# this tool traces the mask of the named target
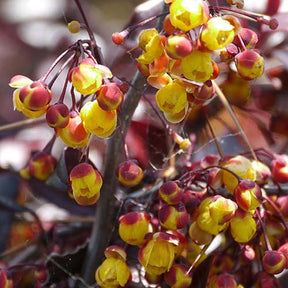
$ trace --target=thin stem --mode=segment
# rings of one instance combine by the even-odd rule
[[[268,251],[272,251],[272,249],[267,233],[266,227],[264,222],[262,221],[261,216],[258,209],[257,210],[256,208],[255,213],[260,223],[261,227],[263,231],[264,238],[266,246]]]
[[[40,81],[41,81],[45,82],[47,78],[52,71],[63,58],[74,49],[74,45],[70,47],[57,57],[57,58],[52,64],[48,70],[39,80]]]
[[[23,120],[16,122],[0,126],[0,132],[8,131],[16,129],[20,129],[23,128],[27,126],[39,124],[47,122],[45,118],[32,118],[30,119]]]
[[[214,84],[216,93],[218,97],[222,103],[225,108],[226,108],[234,122],[239,131],[251,154],[254,160],[257,161],[257,157],[248,139],[248,138],[238,120],[231,106],[226,98],[224,94],[218,85],[214,80],[212,80],[213,84]]]
[[[86,16],[82,7],[79,0],[74,0],[82,17],[86,27],[86,29],[90,39],[91,39],[91,45],[93,48],[93,52],[95,55],[96,59],[99,64],[104,64],[104,59],[101,50],[97,45],[97,43],[93,33],[87,20]]]
[[[221,146],[219,142],[218,138],[217,138],[213,128],[210,120],[207,116],[206,114],[206,117],[209,129],[215,142],[217,148],[218,154],[219,154],[221,159],[225,158],[224,157],[223,150],[222,152]]]

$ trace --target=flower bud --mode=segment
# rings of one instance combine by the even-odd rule
[[[202,32],[200,37],[201,41],[201,43],[205,45],[204,46],[210,50],[216,50],[221,49],[225,47],[230,43],[233,41],[235,33],[234,32],[234,27],[230,22],[226,20],[221,17],[213,17],[208,20],[208,21],[205,28]]]
[[[212,81],[211,80],[207,80],[207,81],[203,83],[203,84],[200,88],[195,90],[194,94],[193,94],[196,100],[198,100],[202,102],[204,102],[212,98],[215,93],[215,88]]]
[[[284,217],[288,218],[288,195],[284,195],[282,196],[278,196],[276,202],[276,203]]]
[[[192,282],[192,278],[191,276],[187,274],[187,270],[185,266],[181,264],[173,264],[170,270],[164,274],[164,279],[167,285],[174,288],[186,288],[190,287]]]
[[[57,161],[51,154],[44,152],[36,152],[38,153],[34,154],[29,162],[28,168],[28,172],[29,174],[37,179],[42,180],[42,181],[48,179],[48,178],[53,172],[56,166],[57,162]]]
[[[158,213],[158,216],[161,226],[167,229],[173,230],[180,229],[184,228],[188,223],[188,214],[183,203],[181,202],[176,205],[170,205],[166,204],[162,206]]]
[[[282,253],[283,253],[283,254],[286,258],[286,269],[288,266],[288,242],[287,242],[283,244],[276,250],[278,251]]]
[[[238,286],[237,282],[234,275],[227,273],[223,273],[219,274],[213,275],[212,276],[208,278],[207,286],[205,287],[210,288],[237,288]]]
[[[69,122],[69,109],[66,104],[61,103],[57,103],[53,105],[52,105],[47,109],[46,114],[46,120],[48,125],[53,128],[63,128],[67,126]]]
[[[117,168],[116,173],[118,180],[123,186],[129,187],[133,187],[139,184],[142,180],[144,175],[143,171],[140,166],[139,166],[132,160],[127,160],[120,163]]]
[[[264,271],[259,271],[256,276],[256,280],[255,287],[258,288],[279,288],[280,286],[279,280],[273,275],[269,274],[268,273]]]
[[[179,112],[185,108],[187,103],[187,98],[186,89],[182,86],[176,82],[172,82],[157,91],[156,96],[155,94],[157,104],[160,110],[167,113],[171,113],[175,114]]]
[[[146,241],[145,236],[147,234],[151,232],[152,232],[152,227],[150,223],[150,218],[148,214],[144,212],[130,212],[120,216],[119,221],[119,234],[122,240],[131,245],[142,245]]]
[[[245,262],[243,263],[251,263],[255,258],[255,253],[256,255],[254,248],[249,245],[244,245],[244,246],[241,251],[241,260]]]
[[[95,204],[98,200],[100,196],[100,190],[102,186],[103,181],[101,175],[91,164],[85,163],[80,163],[73,168],[70,173],[69,178],[71,184],[73,195],[76,201],[80,205],[90,205]]]
[[[177,204],[181,201],[183,193],[183,191],[178,185],[176,181],[167,181],[161,185],[158,191],[158,194],[161,199],[162,200],[168,204],[172,205],[176,205]]]
[[[102,109],[99,104],[97,100],[87,102],[81,109],[80,113],[83,123],[85,130],[101,138],[105,138],[111,135],[114,131],[116,127],[117,121],[117,114],[116,110],[107,111]]]
[[[277,158],[272,161],[271,165],[272,173],[272,179],[280,183],[287,183],[288,181],[288,156],[286,155],[279,155]]]
[[[286,268],[286,264],[287,264],[285,255],[283,253],[278,251],[273,250],[271,251],[266,251],[266,252],[263,257],[262,261],[264,270],[268,273],[271,274],[277,274],[281,272]]]
[[[266,184],[268,182],[270,175],[271,177],[271,172],[268,166],[267,166],[263,163],[259,161],[253,160],[252,162],[252,166],[254,170],[256,173],[256,177],[255,182],[260,185],[262,184]]]
[[[234,191],[234,196],[239,207],[245,211],[247,211],[251,213],[253,213],[256,208],[260,206],[261,202],[262,196],[261,188],[253,181],[249,179],[245,179],[241,181],[240,181],[238,185],[236,187]]]
[[[159,275],[165,272],[170,270],[174,260],[175,254],[174,250],[178,243],[176,236],[162,232],[158,232],[153,234],[148,238],[146,243],[141,247],[139,251],[138,256],[139,261],[148,273],[153,273],[151,274]]]
[[[262,76],[264,69],[264,60],[262,56],[254,50],[246,50],[236,55],[235,59],[236,63],[237,70],[239,74],[243,79],[248,80],[252,80],[261,76]]]
[[[70,115],[68,125],[63,128],[57,128],[56,131],[57,136],[59,136],[64,143],[69,146],[73,148],[82,147],[86,146],[88,143],[89,138],[90,134],[85,130],[82,120],[79,114],[71,111]]]
[[[52,93],[47,84],[43,83],[39,81],[34,81],[34,82],[21,88],[19,94],[19,99],[22,103],[24,107],[30,110],[35,111],[46,111],[48,107],[52,97]]]
[[[88,58],[87,58],[83,60],[82,60],[77,67],[75,67],[71,70],[69,75],[69,79],[72,83],[75,89],[80,93],[84,95],[87,95],[92,94],[99,90],[102,84],[102,75],[100,71],[96,68],[95,64],[92,59]]]
[[[165,44],[165,51],[167,52],[168,56],[174,59],[180,59],[190,54],[192,50],[192,46],[191,42],[184,33],[183,35],[172,35],[167,38]]]
[[[104,110],[108,111],[115,110],[120,106],[122,102],[124,97],[122,92],[116,83],[108,83],[110,84],[102,85],[97,96],[97,100],[100,107]]]
[[[68,29],[70,33],[75,34],[80,32],[80,30],[81,26],[79,22],[75,20],[74,20],[68,23]]]
[[[106,258],[98,268],[95,273],[95,279],[98,285],[103,288],[112,288],[125,287],[130,280],[131,278],[131,273],[129,268],[127,264],[124,260],[118,258],[110,257]]]
[[[193,50],[189,55],[181,59],[181,68],[184,76],[188,79],[197,82],[204,82],[212,78],[212,76],[214,71],[210,53],[204,52],[197,50]]]
[[[258,37],[256,33],[252,30],[248,28],[245,28],[243,27],[240,32],[239,35],[234,38],[233,43],[240,47],[243,47],[240,45],[242,45],[239,40],[239,36],[241,38],[244,44],[247,49],[254,49],[258,41]]]
[[[171,23],[174,27],[186,32],[190,30],[207,22],[209,15],[209,10],[207,5],[204,1],[200,0],[192,0],[194,1],[186,0],[175,0],[170,6],[170,19]]]
[[[254,236],[256,232],[256,223],[251,214],[240,209],[238,209],[235,214],[235,215],[230,221],[230,230],[231,234],[235,241],[241,243],[245,243],[251,240]]]

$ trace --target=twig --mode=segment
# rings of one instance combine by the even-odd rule
[[[9,131],[15,129],[19,129],[27,126],[44,123],[46,122],[46,119],[44,118],[32,118],[34,119],[29,119],[23,120],[16,122],[0,126],[0,132]]]
[[[217,83],[213,80],[212,80],[215,87],[216,93],[218,97],[222,103],[229,113],[239,131],[240,132],[243,139],[250,151],[253,158],[257,161],[257,157],[248,139],[248,138],[238,120],[233,110],[225,96],[220,88]]]

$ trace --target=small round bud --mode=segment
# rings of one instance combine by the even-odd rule
[[[279,155],[277,158],[272,161],[271,165],[272,173],[272,179],[280,183],[287,183],[288,181],[288,156],[286,155]]]
[[[176,288],[187,288],[191,286],[192,281],[192,277],[188,274],[187,275],[187,270],[185,266],[181,264],[173,264],[170,270],[164,274],[164,279],[167,284],[171,287]]]
[[[264,270],[268,273],[271,274],[277,274],[281,272],[286,268],[286,264],[287,264],[285,255],[281,252],[277,251],[272,250],[274,251],[267,251],[263,257],[262,261]]]
[[[176,205],[170,205],[166,204],[162,206],[158,213],[158,216],[161,226],[167,229],[173,230],[180,229],[184,228],[188,223],[188,214],[184,205],[182,202],[181,202]]]
[[[239,38],[243,41],[244,44],[247,49],[254,49],[258,41],[258,37],[256,33],[252,30],[248,28],[242,28],[242,29],[238,36],[235,37],[233,41],[234,44],[242,48]]]
[[[239,287],[234,275],[224,272],[224,273],[212,275],[213,276],[209,277],[208,282],[206,287],[209,288],[224,288],[222,287],[229,288],[237,288]]]
[[[158,191],[158,194],[161,199],[162,200],[168,204],[172,205],[176,205],[177,204],[181,201],[183,193],[183,190],[178,186],[177,182],[173,181],[168,181],[161,185],[161,186]]]
[[[69,122],[69,109],[66,104],[61,103],[57,103],[53,105],[52,105],[47,109],[46,114],[46,120],[48,125],[53,128],[63,128],[67,126]]]
[[[102,109],[108,111],[115,110],[121,105],[124,96],[122,92],[116,83],[108,83],[110,84],[102,85],[98,93],[97,100],[99,105]]]
[[[264,60],[262,56],[254,50],[246,50],[236,55],[235,59],[236,63],[237,70],[239,74],[243,79],[248,80],[252,80],[261,76],[262,76],[264,69]]]
[[[79,33],[81,26],[79,22],[75,20],[74,20],[68,23],[68,29],[70,33],[74,34]]]
[[[169,56],[174,59],[180,59],[190,54],[192,50],[192,46],[191,42],[187,37],[186,35],[172,35],[167,38],[165,42],[165,49],[168,55]]]
[[[136,164],[133,160],[127,160],[125,161],[120,163],[117,168],[116,173],[118,179],[120,183],[124,186],[129,187],[133,187],[139,184],[142,180],[144,175],[143,171],[140,166]]]

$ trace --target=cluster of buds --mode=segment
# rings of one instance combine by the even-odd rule
[[[146,77],[149,84],[157,89],[156,98],[157,105],[169,122],[176,123],[182,121],[185,117],[189,107],[206,104],[213,97],[215,90],[212,80],[218,77],[219,67],[216,62],[217,54],[223,61],[234,62],[238,75],[244,80],[252,80],[261,76],[264,70],[264,59],[255,48],[258,40],[257,34],[250,29],[241,27],[239,20],[230,14],[217,17],[220,7],[210,7],[210,11],[205,1],[171,0],[173,1],[165,1],[169,6],[169,13],[163,21],[164,31],[160,33],[154,28],[143,30],[139,37],[139,47],[143,53],[137,59],[139,71]],[[122,44],[124,40],[129,34],[129,29],[112,35],[112,39],[116,45]],[[269,26],[275,28],[269,21]]]

